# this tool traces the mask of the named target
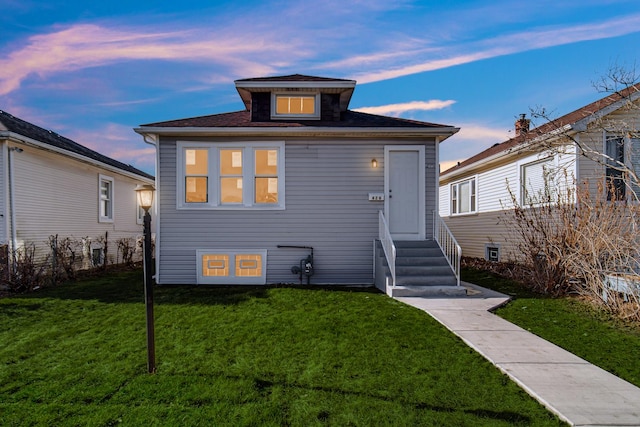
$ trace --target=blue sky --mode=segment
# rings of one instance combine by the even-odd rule
[[[557,117],[604,96],[592,86],[614,66],[637,69],[640,52],[640,4],[639,0],[503,1],[385,1],[381,0],[267,1],[180,1],[112,0],[108,2],[12,0],[0,1],[0,109],[65,136],[105,154],[154,174],[154,151],[131,129],[145,123],[241,110],[243,106],[232,82],[236,79],[297,73],[358,80],[349,108],[461,127],[460,132],[440,145],[443,168],[510,137],[517,115],[542,106]]]

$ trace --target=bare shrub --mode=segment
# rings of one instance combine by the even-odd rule
[[[121,238],[117,240],[117,248],[119,255],[120,253],[122,263],[128,266],[133,266],[133,258],[136,251],[136,243],[135,239],[131,238]]]
[[[76,278],[77,264],[81,259],[82,255],[81,252],[82,246],[82,242],[68,237],[60,239],[57,234],[49,236],[49,245],[51,249],[51,268],[50,273],[53,284],[57,284],[65,280]]]
[[[640,243],[638,232],[640,208],[637,204],[618,201],[607,201],[607,188],[599,184],[597,194],[591,194],[586,185],[564,185],[560,191],[546,191],[532,198],[529,205],[520,204],[512,192],[513,209],[506,212],[501,219],[507,228],[519,252],[519,261],[527,271],[523,279],[536,291],[556,296],[571,293],[579,293],[623,317],[640,317],[637,293],[623,294],[605,287],[605,276],[638,277],[640,264]]]
[[[14,250],[12,254],[12,264],[10,277],[8,281],[9,289],[12,292],[18,293],[32,291],[41,287],[46,283],[46,266],[37,261],[35,244],[28,244],[21,248]]]

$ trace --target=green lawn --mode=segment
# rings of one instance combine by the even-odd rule
[[[514,298],[509,304],[495,312],[499,316],[563,348],[635,385],[640,387],[640,326],[625,324],[601,311],[596,310],[576,297],[551,298],[531,292],[514,282],[479,270],[465,269],[462,276],[463,280],[510,295]]]
[[[504,425],[562,425],[560,421],[428,315],[371,290],[275,287],[156,287],[156,336],[158,372],[152,375],[146,373],[145,313],[140,272],[127,272],[39,291],[33,294],[0,299],[0,425],[71,425],[108,426],[116,424],[150,426],[228,425],[232,426],[389,425],[495,426]]]

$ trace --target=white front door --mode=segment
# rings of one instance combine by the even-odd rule
[[[394,239],[415,240],[425,239],[425,151],[424,146],[385,146],[385,214],[391,235]]]

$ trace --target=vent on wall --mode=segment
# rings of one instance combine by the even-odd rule
[[[485,243],[485,259],[489,261],[498,262],[500,261],[500,245],[495,244],[491,243],[487,243],[486,245]]]

